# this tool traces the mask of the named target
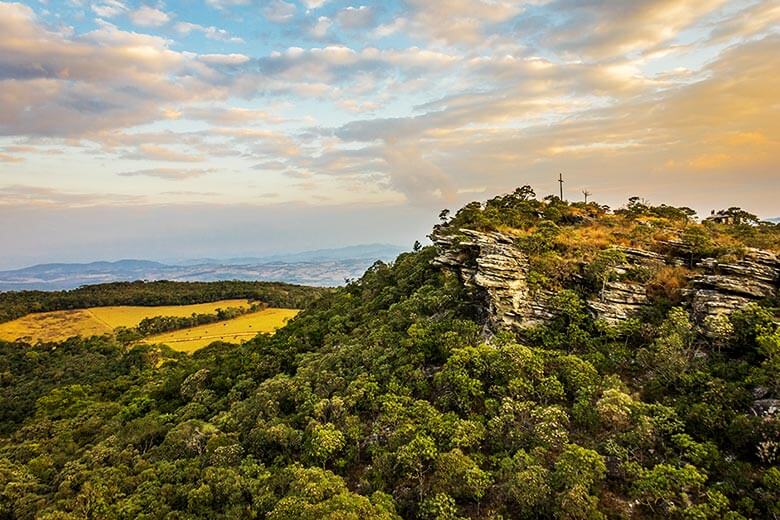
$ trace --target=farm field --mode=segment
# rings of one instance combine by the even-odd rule
[[[240,343],[249,339],[260,333],[270,333],[283,326],[289,320],[295,316],[300,311],[293,309],[270,308],[261,311],[240,316],[230,320],[180,330],[145,338],[142,342],[150,344],[161,343],[165,344],[176,350],[184,352],[192,352],[206,346],[215,341],[222,341],[230,343]]]
[[[143,319],[156,316],[187,317],[194,313],[199,314],[214,314],[218,308],[225,309],[229,307],[238,308],[248,308],[251,304],[246,300],[236,299],[215,302],[198,304],[175,306],[163,306],[153,307],[131,306],[98,307],[87,309],[97,320],[102,322],[112,330],[117,327],[133,327],[138,325]]]
[[[28,314],[21,318],[0,324],[0,339],[10,341],[21,339],[32,343],[61,341],[73,336],[89,336],[110,333],[117,327],[135,327],[144,319],[157,316],[171,316],[184,317],[196,313],[212,314],[217,308],[240,307],[249,307],[248,300],[234,299],[209,303],[177,306],[158,306],[154,307],[138,306],[123,306],[99,307]]]

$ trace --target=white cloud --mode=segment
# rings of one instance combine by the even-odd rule
[[[187,35],[193,32],[198,32],[202,34],[207,38],[213,40],[235,43],[245,43],[242,38],[231,35],[228,31],[212,26],[208,26],[208,27],[188,22],[178,22],[175,26],[176,31],[183,35]]]
[[[350,6],[338,12],[335,17],[341,27],[352,30],[370,28],[374,23],[375,16],[372,8],[365,6],[354,7]]]
[[[128,11],[128,9],[125,4],[118,0],[103,0],[103,1],[92,5],[91,8],[94,13],[103,18],[112,18],[120,15]]]
[[[296,8],[295,4],[289,3],[282,0],[272,0],[263,8],[263,13],[268,20],[274,22],[283,23],[290,21],[294,16],[296,12]]]
[[[324,39],[328,34],[333,24],[332,20],[325,16],[320,16],[317,20],[311,27],[309,30],[309,34],[314,38],[319,39]]]
[[[164,168],[153,168],[151,169],[138,170],[119,173],[118,175],[128,177],[141,176],[154,177],[166,180],[178,181],[190,179],[202,176],[217,171],[214,169],[186,169]]]
[[[130,13],[130,18],[133,22],[135,24],[142,27],[158,27],[164,25],[170,21],[170,15],[159,9],[144,5]]]
[[[301,0],[303,5],[308,9],[317,9],[323,6],[327,1],[328,0]]]
[[[110,24],[102,23],[97,30],[80,35],[52,31],[39,22],[30,8],[17,4],[0,3],[0,87],[0,135],[79,136],[110,129],[126,128],[164,118],[162,107],[167,105],[225,98],[230,88],[230,82],[214,68],[227,63],[240,63],[247,58],[240,55],[197,56],[191,53],[179,53],[168,48],[168,41],[158,37],[122,31]]]

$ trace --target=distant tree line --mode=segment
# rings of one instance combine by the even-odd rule
[[[0,323],[18,318],[32,312],[39,312],[119,305],[154,306],[206,303],[229,299],[245,299],[263,303],[270,307],[305,308],[329,289],[304,286],[275,282],[237,281],[196,282],[155,281],[151,282],[135,281],[90,285],[67,291],[34,291],[0,292]]]
[[[254,303],[247,307],[237,307],[217,308],[214,313],[193,313],[189,316],[157,316],[145,318],[135,327],[119,327],[114,330],[114,336],[121,343],[125,345],[134,345],[140,340],[147,337],[165,333],[233,319],[246,314],[260,311],[268,307],[265,303]]]

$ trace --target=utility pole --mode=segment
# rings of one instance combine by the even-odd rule
[[[588,202],[588,197],[592,194],[589,190],[585,189],[582,192],[584,196],[585,202],[586,205]]]
[[[560,185],[560,198],[562,202],[564,200],[563,193],[563,187],[564,181],[562,177],[562,173],[560,174],[559,175],[559,179],[558,181]]]

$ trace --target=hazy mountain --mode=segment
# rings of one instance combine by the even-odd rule
[[[391,261],[404,249],[399,246],[384,244],[371,244],[256,258],[197,259],[166,263],[142,260],[122,260],[114,262],[68,263],[41,264],[25,268],[0,272],[0,291],[17,290],[59,290],[76,288],[82,285],[120,281],[149,280],[207,281],[226,280],[252,280],[277,281],[318,286],[334,286],[343,284],[345,280],[360,277],[376,260]]]
[[[256,257],[234,257],[222,259],[214,258],[203,258],[179,260],[173,260],[167,263],[177,265],[218,264],[231,265],[265,264],[282,262],[287,263],[333,261],[368,259],[374,261],[378,259],[385,260],[393,259],[406,249],[400,246],[389,244],[367,244],[328,249],[320,249],[316,250]]]

